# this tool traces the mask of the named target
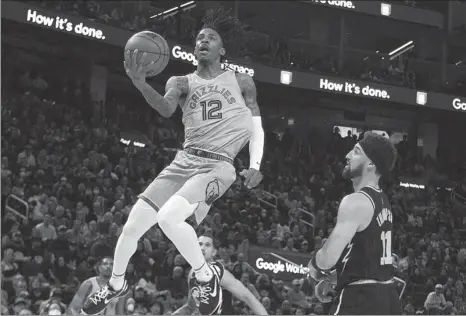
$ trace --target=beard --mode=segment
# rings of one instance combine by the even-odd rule
[[[344,168],[342,172],[342,177],[345,179],[349,180],[362,176],[363,172],[363,165],[361,164],[352,167],[349,162]]]

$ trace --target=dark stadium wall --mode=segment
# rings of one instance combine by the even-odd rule
[[[457,168],[460,166],[465,164],[466,158],[466,142],[464,138],[466,134],[466,124],[464,124],[466,120],[466,115],[454,115],[454,113],[444,112],[443,114],[439,119],[439,135],[437,153],[438,160],[444,165],[451,169],[452,168]]]

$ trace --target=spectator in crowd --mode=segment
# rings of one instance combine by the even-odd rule
[[[35,72],[46,84],[33,85],[34,71],[25,70],[21,77],[21,86],[3,92],[2,100],[2,202],[12,193],[25,202],[29,210],[28,218],[11,213],[2,204],[2,314],[63,314],[81,282],[92,276],[96,262],[103,256],[112,255],[117,238],[137,195],[175,155],[180,134],[174,125],[153,116],[148,108],[136,108],[137,102],[116,102],[109,96],[106,107],[112,111],[87,111],[94,108],[84,82],[74,83],[71,79],[63,80],[64,87],[56,90],[45,73]],[[264,180],[260,190],[250,193],[239,180],[214,206],[208,219],[198,228],[199,232],[209,229],[220,244],[218,255],[228,270],[259,298],[269,313],[287,315],[324,314],[324,306],[318,303],[308,280],[297,279],[287,283],[256,268],[250,254],[253,244],[291,252],[295,255],[317,251],[334,226],[338,200],[351,189],[340,176],[340,157],[356,140],[359,135],[342,135],[337,130],[324,147],[318,136],[310,136],[309,145],[298,147],[290,130],[281,140],[277,138],[267,143],[264,159]],[[407,282],[403,297],[404,310],[408,314],[421,313],[466,313],[465,296],[466,254],[464,205],[466,190],[457,196],[430,183],[425,190],[398,187],[400,175],[428,175],[430,180],[440,175],[436,163],[417,159],[411,151],[406,138],[399,146],[402,157],[385,189],[392,203],[396,229],[392,248],[404,264],[398,276]],[[154,228],[145,235],[128,267],[127,275],[134,288],[124,307],[124,314],[168,314],[186,303],[186,277],[189,268],[159,229]],[[106,3],[87,1],[74,4],[55,2],[53,8],[87,15],[120,26],[126,17]],[[118,141],[125,126],[137,126],[150,133],[150,149],[129,150]],[[9,200],[9,206],[19,214],[26,215],[25,205]],[[232,298],[232,308],[238,313],[252,313]],[[288,58],[286,43],[282,43],[277,58],[282,62]],[[321,69],[333,72],[334,64],[328,56]],[[235,162],[237,169],[248,162],[241,154]],[[444,291],[429,293],[438,283]],[[77,90],[81,96],[78,103],[73,95]],[[47,94],[46,100],[36,94]],[[302,220],[311,223],[314,227],[304,224]]]
[[[68,105],[58,102],[53,105],[45,100],[42,108],[32,107],[38,104],[23,96],[17,99],[32,117],[43,116],[47,123],[40,126],[55,134],[60,125],[54,122],[72,113],[70,124],[77,127],[69,133],[68,145],[59,139],[47,141],[37,138],[28,155],[37,158],[45,151],[45,155],[63,163],[62,171],[46,166],[39,159],[25,170],[43,170],[24,174],[22,159],[10,163],[4,158],[17,157],[23,148],[3,143],[3,162],[12,173],[3,173],[3,181],[15,183],[15,177],[23,171],[22,198],[30,202],[29,222],[4,211],[2,244],[5,249],[2,260],[3,288],[4,292],[3,307],[11,312],[58,312],[69,304],[80,282],[92,276],[95,264],[100,257],[112,254],[115,243],[139,189],[129,190],[142,178],[145,184],[156,174],[144,172],[154,167],[144,161],[157,161],[161,155],[174,155],[167,151],[140,151],[130,158],[142,162],[137,164],[142,173],[137,173],[124,148],[114,136],[118,131],[109,119],[102,129],[107,136],[101,139],[83,136],[82,131],[92,130],[91,123],[78,122],[82,114]],[[315,252],[322,244],[334,226],[336,206],[333,201],[338,200],[348,189],[339,177],[338,158],[330,151],[325,154],[327,163],[321,164],[313,157],[310,170],[321,170],[325,173],[313,173],[300,168],[300,162],[309,159],[308,154],[295,156],[294,173],[307,176],[291,177],[279,170],[267,170],[263,188],[277,195],[277,207],[260,201],[267,201],[261,195],[253,196],[238,181],[214,207],[213,212],[197,230],[211,230],[220,243],[218,254],[225,266],[258,298],[271,313],[298,314],[323,313],[313,294],[313,285],[306,280],[297,279],[289,284],[258,272],[248,259],[250,243],[263,245],[291,252]],[[404,265],[399,277],[407,281],[404,310],[409,313],[425,310],[436,313],[449,311],[459,313],[465,310],[464,296],[465,246],[460,237],[465,223],[462,217],[455,220],[453,204],[443,198],[439,192],[426,195],[421,191],[393,186],[387,191],[392,201],[397,229],[393,246]],[[129,281],[135,285],[132,298],[125,303],[125,313],[145,313],[151,311],[173,311],[185,303],[187,291],[186,285],[187,265],[159,229],[154,228],[144,236],[128,269]],[[305,215],[304,211],[315,214],[315,236],[298,220]],[[12,107],[10,114],[5,117],[5,122],[11,132],[18,123],[19,109]],[[277,142],[277,148],[269,147],[265,159],[274,165],[282,155],[276,155],[282,145]],[[445,284],[444,295],[438,292],[428,293],[435,283]],[[336,137],[332,148],[350,146],[343,138]],[[233,308],[247,313],[246,307],[233,301]],[[307,183],[310,189],[308,193],[296,188]],[[20,139],[27,139],[31,136],[26,129]],[[396,172],[400,174],[404,170],[400,164]],[[329,194],[322,195],[322,189],[329,190]],[[14,191],[3,191],[4,197]],[[282,178],[279,183],[273,179],[278,176]],[[240,156],[237,163],[245,158]],[[14,136],[7,132],[6,137]],[[19,211],[18,205],[12,205]]]
[[[424,306],[429,314],[441,314],[441,313],[446,307],[447,303],[444,294],[442,293],[443,289],[443,287],[441,284],[437,284],[434,291],[429,293],[424,304]]]

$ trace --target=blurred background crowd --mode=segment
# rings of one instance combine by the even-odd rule
[[[121,230],[137,196],[174,157],[184,137],[178,123],[160,117],[138,99],[107,97],[106,105],[91,100],[88,83],[65,80],[52,87],[48,78],[36,69],[23,69],[12,76],[9,85],[2,85],[2,168],[1,172],[2,210],[2,277],[1,314],[64,314],[80,283],[96,274],[96,265],[102,256],[111,256]],[[240,177],[221,199],[216,202],[207,218],[197,229],[201,233],[209,230],[219,242],[219,259],[263,304],[270,314],[285,315],[324,314],[325,307],[315,299],[312,283],[303,275],[287,282],[258,270],[249,258],[250,248],[256,246],[304,254],[317,251],[334,228],[339,200],[353,190],[351,184],[341,178],[343,157],[363,134],[346,134],[336,128],[325,144],[315,137],[304,143],[287,131],[283,135],[267,132],[263,166],[264,180],[259,189],[250,191],[243,187]],[[401,260],[397,277],[406,282],[406,288],[400,283],[404,314],[466,314],[466,168],[450,169],[428,157],[422,157],[409,148],[406,137],[396,145],[400,154],[395,170],[382,184],[391,201],[395,218],[394,251]],[[130,315],[168,315],[185,303],[188,291],[186,277],[190,268],[160,230],[155,226],[140,241],[138,249],[127,269],[127,276],[134,287],[126,302],[124,313]],[[147,20],[137,13],[147,9],[142,0],[137,7],[124,2],[56,1],[42,4],[56,10],[69,12],[130,30],[146,29]],[[310,62],[287,50],[286,41],[278,39],[270,46],[247,52],[246,56],[264,63],[283,64],[328,73],[336,73],[331,54],[327,59]],[[151,29],[169,37],[192,44],[195,28],[183,28],[178,15],[164,20]],[[121,142],[122,135],[136,126],[142,133],[144,148],[127,146]],[[415,76],[404,69],[395,81],[388,68],[382,71],[391,83],[412,87]],[[246,315],[251,313],[245,305],[228,296],[227,314]],[[247,148],[234,160],[238,171],[248,165]],[[425,178],[425,187],[400,185],[414,178]],[[418,1],[404,1],[415,6]],[[19,199],[6,199],[13,194]],[[364,73],[352,74],[362,78]],[[13,208],[18,214],[6,211]]]
[[[355,58],[347,59],[342,65],[338,65],[338,50],[329,50],[321,53],[316,56],[314,50],[320,51],[319,47],[307,47],[303,45],[294,46],[286,35],[273,35],[267,30],[253,25],[250,31],[255,43],[239,52],[244,59],[281,67],[325,74],[339,75],[348,78],[383,83],[420,89],[446,91],[456,94],[466,95],[465,89],[466,75],[456,78],[447,85],[439,84],[431,74],[419,76],[416,69],[412,68],[408,60],[401,62],[394,60],[386,62],[377,58]],[[63,11],[77,15],[84,16],[92,20],[134,31],[145,29],[154,31],[167,38],[173,38],[183,44],[192,45],[202,21],[202,15],[195,15],[188,11],[173,15],[165,19],[154,20],[149,18],[163,11],[157,6],[157,2],[147,1],[140,1],[136,3],[128,1],[115,2],[87,1],[57,1],[49,2],[43,1],[42,5],[58,11]],[[445,13],[447,7],[434,2],[400,1],[394,3],[430,9]],[[466,30],[464,22],[455,29],[459,30]],[[417,53],[411,52],[414,58]],[[299,33],[294,35],[299,37]]]

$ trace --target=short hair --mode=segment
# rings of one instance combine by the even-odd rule
[[[94,269],[96,273],[99,273],[99,269],[105,259],[108,259],[113,260],[113,258],[114,257],[106,255],[108,256],[104,256],[99,259],[94,265]]]
[[[389,139],[385,137],[374,132],[364,132],[364,138],[358,143],[364,151],[367,157],[373,162],[376,167],[378,173],[382,176],[388,173],[393,170],[396,161],[397,155],[397,151],[395,147]]]
[[[203,24],[201,30],[208,28],[215,30],[220,36],[222,40],[224,47],[229,50],[234,50],[238,49],[242,41],[246,40],[247,35],[251,32],[247,31],[248,26],[242,22],[237,18],[230,14],[232,9],[225,10],[223,6],[217,4],[214,8],[207,10],[206,14],[202,20]]]
[[[208,230],[205,231],[205,232],[199,235],[199,239],[201,237],[207,237],[212,239],[212,242],[214,249],[218,249],[219,244],[218,243],[214,237],[212,231]]]

